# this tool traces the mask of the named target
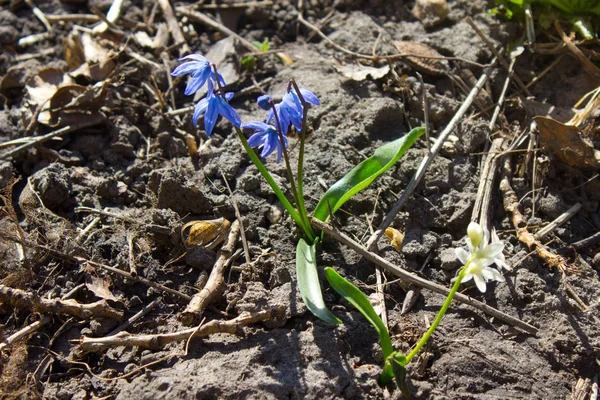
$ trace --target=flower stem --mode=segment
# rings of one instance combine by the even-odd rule
[[[469,260],[461,270],[458,275],[454,284],[451,289],[451,290],[443,304],[431,326],[418,343],[406,357],[407,363],[416,355],[427,342],[434,332],[443,318],[453,299],[466,273],[467,269],[472,260]]]
[[[285,196],[266,168],[255,153],[249,146],[246,138],[240,128],[235,127],[238,136],[245,150],[263,177],[271,187],[277,197],[284,207],[289,213],[296,223],[303,231],[307,237],[311,242],[315,240],[315,236],[310,225],[306,226],[306,222],[300,215]]]
[[[303,163],[305,144],[307,125],[307,121],[308,109],[307,104],[294,79],[291,79],[291,83],[303,106],[302,128],[300,134],[300,146],[298,158],[297,178],[298,180],[298,194],[299,202],[297,203],[299,212],[309,226],[311,226],[308,218],[308,214],[305,207],[303,191]]]

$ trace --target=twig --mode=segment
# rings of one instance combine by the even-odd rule
[[[450,290],[447,288],[420,277],[401,268],[391,263],[380,256],[368,250],[344,234],[338,231],[330,225],[322,222],[313,218],[310,223],[316,228],[324,232],[331,237],[349,247],[368,260],[380,266],[389,272],[408,282],[440,294],[447,296]],[[492,307],[463,294],[457,293],[454,298],[460,302],[467,304],[501,320],[507,323],[515,326],[531,334],[536,334],[539,329],[519,319],[504,313]]]
[[[159,296],[137,313],[131,317],[121,325],[108,334],[108,336],[113,336],[126,329],[130,326],[135,322],[140,319],[146,315],[151,311],[163,300]]]
[[[134,276],[128,272],[115,268],[102,264],[80,257],[74,257],[78,262],[82,263],[86,263],[91,266],[103,269],[110,272],[121,276],[136,282],[152,287],[156,289],[180,298],[188,302],[193,298],[185,294],[155,282],[149,280],[140,276]]]
[[[491,132],[495,128],[496,122],[501,110],[505,100],[506,93],[509,87],[514,68],[517,59],[517,55],[513,57],[511,57],[511,61],[509,67],[508,73],[505,80],[502,90],[492,116],[492,117],[488,126]]]
[[[205,287],[199,292],[193,296],[185,310],[177,317],[185,326],[193,325],[197,325],[204,310],[217,296],[221,294],[224,288],[224,276],[225,270],[231,261],[233,252],[235,248],[240,231],[240,223],[238,218],[232,223],[227,240],[222,246],[218,253],[218,256]]]
[[[495,176],[498,169],[498,165],[501,155],[496,152],[501,149],[504,138],[498,138],[493,141],[483,165],[482,171],[480,175],[480,180],[477,194],[472,214],[471,221],[479,221],[480,225],[488,229],[490,228],[489,217],[489,206],[491,201]]]
[[[31,293],[18,289],[11,288],[4,285],[0,285],[0,302],[19,308],[36,311],[42,313],[65,314],[76,316],[83,319],[88,319],[94,317],[104,317],[116,320],[122,320],[123,316],[123,312],[110,307],[104,299],[93,303],[83,304],[71,299],[66,300],[56,299],[43,299]]]
[[[421,86],[422,92],[422,100],[424,116],[424,120],[426,140],[426,146],[429,153],[431,152],[430,133],[429,117],[429,113],[428,100],[427,93],[422,75],[418,72],[415,72],[418,78]]]
[[[62,15],[46,15],[47,20],[51,23],[64,22],[83,22],[92,23],[100,21],[99,17],[93,14],[66,14]]]
[[[235,198],[228,182],[222,170],[220,169],[221,175],[228,190],[230,197],[231,202],[232,202],[237,220],[240,221],[240,234],[246,262],[246,266],[249,267],[251,264],[250,253],[248,244],[245,233],[245,229],[243,224],[242,217],[240,212],[239,207]]]
[[[273,5],[273,1],[252,1],[248,2],[242,2],[230,4],[221,3],[217,4],[204,4],[200,5],[200,8],[205,9],[215,9],[217,10],[236,9],[254,7],[264,7]]]
[[[41,144],[57,136],[64,135],[80,129],[99,124],[104,121],[104,117],[99,114],[94,113],[77,124],[66,126],[42,136],[40,136],[33,138],[26,143],[4,153],[0,154],[0,159],[7,159],[15,156],[21,152],[27,149]]]
[[[47,30],[48,32],[52,31],[52,28],[48,20],[43,12],[34,4],[32,0],[25,0],[25,2],[32,10],[32,11],[36,17],[40,20]]]
[[[211,321],[201,326],[200,328],[196,327],[176,332],[163,334],[133,335],[126,332],[122,332],[116,335],[100,338],[92,338],[84,336],[78,340],[74,341],[77,345],[76,354],[81,355],[91,352],[97,352],[102,351],[108,348],[119,346],[137,346],[157,350],[162,348],[170,343],[186,340],[190,338],[200,338],[217,333],[225,333],[234,334],[242,327],[256,322],[281,316],[285,311],[284,306],[280,306],[266,310],[252,313],[248,312],[244,312],[234,319],[226,321]]]
[[[75,241],[76,244],[80,244],[83,240],[94,227],[101,221],[101,217],[96,217],[76,236]]]
[[[491,74],[491,69],[486,69],[457,112],[444,130],[439,136],[435,144],[429,153],[424,157],[415,174],[407,186],[399,200],[397,201],[377,229],[371,236],[367,242],[367,248],[373,251],[376,247],[376,243],[393,221],[396,215],[407,201],[419,184],[426,172],[430,164],[439,152],[443,144],[450,134],[456,127],[475,99],[477,95]]]
[[[105,20],[95,27],[93,28],[93,32],[97,34],[104,33],[109,27],[113,27],[115,22],[120,18],[123,0],[113,0],[112,4],[107,13]],[[103,19],[101,15],[99,19]]]
[[[140,224],[140,221],[130,217],[124,215],[101,210],[83,206],[75,207],[75,212],[88,213],[109,217],[121,220],[129,223],[135,225],[141,225],[145,229],[154,233],[166,235],[170,235],[171,231],[171,228],[160,225],[152,224]]]
[[[565,223],[571,218],[580,210],[582,206],[580,203],[577,203],[569,209],[543,228],[534,234],[534,238],[538,240],[542,239],[551,232],[558,227]]]
[[[557,19],[554,24],[555,27],[561,37],[561,38],[569,50],[582,64],[587,73],[597,79],[600,79],[600,69],[586,57],[565,33],[561,26],[560,27],[560,23]]]
[[[574,243],[572,245],[575,249],[580,250],[584,248],[592,246],[599,242],[600,242],[600,232],[598,232],[589,237]]]
[[[173,9],[171,5],[168,0],[158,0],[159,5],[163,11],[163,15],[167,23],[169,30],[173,36],[174,41],[177,43],[183,43],[179,50],[180,57],[191,52],[191,51],[183,34],[175,17]]]
[[[541,72],[534,77],[525,87],[529,88],[540,80],[545,75],[559,64],[565,56],[567,54],[561,54],[560,56],[549,65]]]
[[[509,64],[499,52],[498,52],[493,44],[477,26],[468,15],[465,20],[473,29],[486,45],[489,49],[495,56],[501,65],[508,71],[510,75],[513,75],[515,81],[522,91],[528,96],[532,96],[532,95],[527,88],[523,82],[520,77],[515,74],[510,72],[510,68]]]
[[[529,250],[535,250],[539,257],[551,267],[556,268],[562,272],[566,270],[567,266],[567,262],[562,256],[555,254],[549,250],[527,230],[527,222],[520,210],[520,204],[517,196],[511,185],[511,162],[510,158],[505,158],[502,171],[502,178],[500,184],[500,190],[503,196],[503,202],[505,211],[509,213],[512,224],[516,230],[517,238],[526,245]]]
[[[52,320],[49,316],[45,316],[39,320],[28,325],[16,332],[12,335],[4,339],[0,344],[0,353],[9,346],[21,339],[38,330],[43,326],[50,322]]]
[[[133,232],[128,232],[127,236],[128,248],[128,256],[129,266],[130,272],[132,276],[137,276],[138,274],[137,267],[135,261],[135,253],[134,248],[135,244],[134,241],[135,237],[135,233]]]
[[[233,31],[202,13],[195,11],[189,10],[183,7],[179,7],[175,10],[180,14],[181,14],[206,25],[228,36],[232,36],[236,38],[248,51],[252,52],[256,51],[256,47],[249,41],[245,39]]]

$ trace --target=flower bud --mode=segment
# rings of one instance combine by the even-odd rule
[[[467,232],[473,248],[477,248],[481,242],[484,236],[484,233],[482,228],[479,224],[475,222],[471,222],[468,227]]]
[[[270,110],[272,106],[272,100],[270,96],[268,95],[262,95],[258,97],[257,102],[260,108],[266,111]]]

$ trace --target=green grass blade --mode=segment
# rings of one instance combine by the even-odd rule
[[[342,323],[325,305],[322,294],[317,272],[316,255],[316,242],[310,246],[302,237],[297,244],[296,255],[296,265],[298,284],[303,300],[307,307],[315,316],[324,321],[333,325]]]
[[[330,267],[326,267],[325,272],[326,276],[330,284],[334,289],[338,293],[354,306],[371,324],[375,329],[379,336],[383,355],[385,361],[391,355],[393,351],[390,337],[387,329],[369,301],[365,294]]]
[[[412,130],[404,136],[392,142],[386,144],[376,149],[373,155],[356,166],[345,176],[334,184],[324,195],[319,202],[313,214],[313,217],[322,221],[326,222],[330,213],[334,213],[349,199],[355,194],[366,187],[382,174],[394,165],[425,131],[421,126]]]

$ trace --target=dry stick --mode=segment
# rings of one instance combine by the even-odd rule
[[[134,248],[135,244],[134,242],[135,236],[135,232],[130,232],[127,234],[128,250],[128,256],[129,266],[130,272],[132,276],[137,276],[138,274],[137,267],[135,261],[135,255]]]
[[[12,288],[4,285],[0,285],[0,303],[4,303],[15,307],[35,311],[41,313],[66,314],[76,316],[83,319],[88,319],[92,317],[104,317],[116,320],[122,320],[124,313],[109,306],[105,300],[101,300],[93,303],[83,304],[71,299],[67,300],[55,299],[44,299],[26,291]]]
[[[12,335],[4,339],[0,344],[0,353],[4,350],[9,346],[32,333],[38,330],[43,326],[50,322],[52,319],[45,315],[42,319],[32,323],[33,324],[28,325],[16,332]]]
[[[561,54],[560,56],[541,72],[532,79],[525,87],[529,88],[536,83],[544,76],[559,64],[565,56],[565,54]]]
[[[108,334],[108,336],[113,336],[126,329],[132,324],[138,320],[146,315],[155,308],[162,299],[160,296],[150,303],[137,313],[131,317],[121,325]]]
[[[254,7],[259,7],[272,6],[274,2],[270,1],[252,1],[248,2],[242,2],[230,4],[203,4],[198,7],[205,9],[215,9],[219,10],[236,9]],[[196,5],[192,5],[193,8]]]
[[[80,244],[83,240],[96,225],[101,221],[101,217],[96,217],[76,236],[75,241],[76,244]]]
[[[93,208],[81,206],[75,208],[75,212],[90,213],[113,218],[117,219],[136,225],[141,225],[145,229],[158,234],[170,235],[171,231],[171,228],[160,225],[152,224],[142,224],[137,220],[133,218],[123,215]]]
[[[480,225],[490,230],[489,213],[489,206],[491,201],[496,171],[498,170],[498,165],[501,155],[496,153],[501,149],[504,138],[498,138],[493,141],[488,154],[485,159],[483,168],[480,177],[480,181],[472,215],[471,217],[471,221],[479,221]]]
[[[313,218],[311,222],[313,226],[355,251],[368,260],[378,265],[403,280],[440,294],[447,296],[450,291],[448,288],[434,283],[415,274],[409,272],[391,263],[375,253],[369,251],[364,247],[344,234],[338,231],[330,225],[322,222]],[[492,307],[463,294],[457,293],[454,298],[460,302],[467,304],[503,321],[507,323],[515,326],[531,334],[536,334],[539,329],[519,319],[504,313]]]
[[[90,352],[98,352],[112,347],[123,346],[137,346],[157,350],[162,348],[170,343],[187,340],[191,338],[199,338],[218,333],[224,333],[235,334],[242,327],[256,322],[281,316],[285,311],[284,306],[279,306],[270,309],[252,313],[248,312],[244,312],[234,319],[226,321],[211,321],[201,326],[200,328],[196,327],[172,333],[158,334],[134,335],[125,332],[112,336],[100,338],[92,338],[84,336],[80,339],[76,341],[77,345],[76,354],[81,355]]]
[[[63,15],[46,15],[47,20],[51,23],[64,22],[86,22],[90,23],[99,22],[100,18],[93,14],[67,14]]]
[[[240,221],[240,234],[244,251],[245,258],[247,267],[251,265],[250,253],[248,244],[245,233],[245,230],[242,219],[238,204],[233,195],[233,193],[227,180],[222,170],[220,170],[223,179],[228,190],[230,195],[230,199],[233,205],[237,221]]]
[[[529,250],[535,250],[539,257],[550,266],[556,268],[562,272],[566,271],[567,265],[567,261],[559,255],[555,254],[549,250],[527,230],[527,222],[520,210],[520,205],[518,197],[512,187],[511,182],[512,171],[511,170],[511,161],[508,156],[504,161],[502,172],[502,178],[500,184],[500,191],[503,196],[503,202],[505,211],[509,213],[511,221],[516,231],[518,240],[525,244]]]
[[[240,42],[248,51],[253,52],[258,49],[249,41],[245,39],[233,31],[221,24],[215,21],[202,13],[190,10],[183,7],[179,7],[175,10],[180,14],[181,14],[206,25],[228,36],[232,36],[239,40]]]
[[[534,236],[535,239],[540,240],[542,239],[551,232],[558,227],[564,224],[576,214],[582,207],[581,203],[577,203],[546,226],[538,231]]]
[[[515,81],[522,91],[528,96],[532,96],[532,95],[527,88],[521,79],[515,74],[510,72],[510,68],[509,64],[503,57],[496,49],[493,44],[477,26],[470,17],[466,16],[465,20],[473,29],[486,45],[489,49],[495,56],[501,65],[513,76]]]
[[[450,134],[456,127],[473,102],[479,92],[489,77],[492,69],[486,69],[448,125],[440,135],[429,153],[423,159],[418,169],[406,188],[398,201],[394,205],[376,231],[371,236],[367,242],[367,248],[373,251],[376,247],[376,243],[393,221],[396,215],[407,201],[419,184],[433,159],[437,156],[443,144]]]
[[[78,262],[87,264],[96,268],[99,268],[134,281],[154,288],[161,291],[182,299],[189,302],[192,298],[192,297],[180,292],[155,282],[149,280],[140,276],[134,276],[128,272],[112,267],[89,260],[82,257],[72,257]]]
[[[47,18],[43,12],[34,4],[32,0],[25,0],[25,2],[32,10],[34,14],[42,23],[49,32],[53,30]]]
[[[430,133],[428,100],[427,93],[422,75],[418,72],[416,72],[422,89],[422,100],[424,116],[425,131],[426,139],[426,145],[428,152],[431,152]]]
[[[96,115],[96,116],[85,119],[77,124],[66,126],[42,136],[35,137],[26,143],[21,145],[10,151],[0,154],[0,159],[5,159],[10,158],[31,147],[39,145],[55,137],[73,132],[80,129],[99,124],[104,121],[104,117]]]
[[[232,223],[227,240],[219,250],[217,259],[204,288],[199,292],[193,296],[185,310],[177,318],[186,326],[198,324],[204,310],[215,298],[221,294],[225,286],[224,279],[225,270],[231,261],[233,252],[235,248],[240,231],[240,223],[238,218]]]
[[[168,0],[158,0],[159,5],[163,11],[163,15],[167,23],[169,30],[173,36],[173,38],[176,43],[184,43],[179,50],[180,57],[191,52],[191,51],[175,17],[173,9],[171,5]]]
[[[569,50],[582,64],[587,73],[597,79],[600,79],[600,69],[586,57],[583,53],[572,41],[565,33],[557,19],[554,24],[556,29],[561,37],[561,38]]]
[[[597,233],[587,238],[574,243],[572,245],[575,249],[580,250],[584,248],[592,246],[599,242],[600,242],[600,232],[597,232]]]

